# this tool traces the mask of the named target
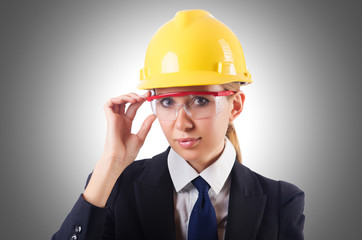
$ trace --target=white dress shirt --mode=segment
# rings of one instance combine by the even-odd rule
[[[174,187],[175,220],[176,228],[176,238],[182,240],[186,240],[187,238],[189,220],[193,207],[197,200],[198,196],[198,191],[191,182],[196,177],[200,176],[210,185],[210,189],[208,193],[216,214],[218,230],[218,239],[223,240],[225,236],[226,225],[227,221],[230,186],[230,178],[229,176],[235,160],[236,154],[234,147],[227,137],[225,137],[225,146],[223,152],[217,161],[201,172],[200,174],[179,155],[171,148],[168,157],[168,167]]]

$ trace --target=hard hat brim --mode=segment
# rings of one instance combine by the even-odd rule
[[[141,80],[141,81],[137,88],[142,89],[150,89],[159,88],[176,87],[197,86],[208,85],[216,85],[234,82],[252,83],[250,72],[247,76],[242,74],[225,76],[214,72],[196,71],[190,72],[180,72],[161,74],[150,79]]]

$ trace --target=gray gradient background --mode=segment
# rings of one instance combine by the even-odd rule
[[[179,10],[201,8],[209,11],[233,30],[243,45],[247,65],[255,82],[245,88],[246,98],[245,111],[235,123],[240,140],[245,165],[268,177],[292,182],[306,192],[306,214],[305,239],[360,239],[361,233],[361,139],[361,4],[351,1],[220,1],[213,3],[209,1],[133,1],[128,3],[119,1],[13,1],[0,2],[1,42],[0,46],[1,154],[0,182],[1,190],[0,239],[48,239],[58,229],[83,189],[85,181],[102,152],[105,137],[106,123],[102,106],[107,99],[130,91],[143,92],[136,89],[148,42],[156,30]],[[149,157],[165,149],[168,145],[156,121],[138,158]],[[150,113],[148,106],[142,106],[135,124],[135,130],[146,115]]]

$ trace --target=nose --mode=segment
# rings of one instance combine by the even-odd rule
[[[185,107],[183,104],[179,109],[176,116],[175,124],[175,128],[181,131],[187,131],[193,128],[194,126],[192,120],[186,111]]]

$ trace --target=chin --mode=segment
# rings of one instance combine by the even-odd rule
[[[180,156],[187,161],[191,162],[195,162],[199,160],[201,159],[199,158],[201,158],[199,154],[185,153],[181,153],[181,154],[179,153]]]
[[[205,154],[204,154],[198,149],[197,148],[193,149],[187,149],[179,148],[175,149],[174,147],[174,150],[184,159],[189,162],[195,162],[199,161],[207,155]]]

